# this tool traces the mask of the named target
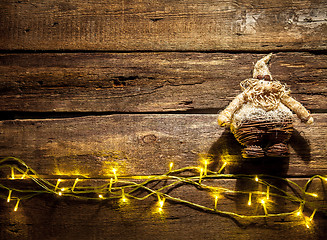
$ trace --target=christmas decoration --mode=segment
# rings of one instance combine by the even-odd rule
[[[252,78],[242,81],[240,85],[243,91],[218,115],[218,122],[220,126],[230,127],[231,131],[234,135],[238,142],[245,146],[241,153],[244,158],[255,158],[267,156],[270,157],[283,157],[288,156],[289,152],[287,143],[289,140],[293,131],[293,115],[291,110],[304,122],[308,124],[313,123],[313,119],[309,112],[297,101],[290,96],[290,92],[285,85],[273,79],[267,65],[273,54],[268,54],[255,64]]]
[[[327,180],[326,176],[317,175],[313,176],[301,187],[296,183],[288,179],[274,176],[260,175],[230,174],[223,174],[223,167],[217,172],[212,171],[207,168],[209,161],[201,161],[200,166],[186,167],[178,169],[173,169],[173,162],[169,166],[169,171],[161,175],[141,176],[132,176],[124,177],[117,174],[118,169],[112,169],[112,175],[106,179],[102,179],[107,183],[96,186],[91,186],[86,182],[91,180],[80,176],[76,178],[56,179],[56,181],[44,179],[34,170],[21,160],[16,158],[11,157],[0,160],[0,169],[8,169],[10,174],[9,178],[10,184],[6,184],[0,183],[0,198],[5,199],[9,205],[13,202],[13,211],[19,211],[18,207],[23,200],[29,199],[37,196],[41,194],[52,194],[53,196],[74,198],[83,200],[110,201],[119,201],[122,208],[132,199],[142,201],[148,198],[152,197],[157,201],[154,214],[164,214],[166,202],[177,203],[202,211],[223,216],[227,216],[233,218],[239,222],[260,219],[264,219],[280,217],[289,221],[293,221],[308,228],[312,227],[314,214],[318,211],[324,212],[324,204],[318,200],[324,197],[310,190],[311,183],[316,179],[320,179],[324,189],[324,184]],[[188,185],[193,186],[196,191],[208,193],[209,200],[209,205],[205,204],[197,203],[175,196],[171,190],[184,185]],[[248,208],[254,208],[256,215],[244,214],[223,210],[223,206],[220,202],[222,198],[229,199],[241,199],[243,195],[247,200],[244,205]],[[247,180],[253,183],[257,184],[257,189],[252,191],[246,190],[236,190],[210,184],[212,179],[221,180],[228,179]],[[272,213],[270,208],[276,199],[283,199],[283,201],[291,203],[293,208],[285,212],[276,212],[276,208]],[[23,179],[30,179],[36,185],[23,188],[21,184],[17,187],[13,187],[16,179],[20,184]],[[290,187],[291,191],[285,191],[285,188],[281,188],[270,183],[268,179],[281,182]],[[164,182],[164,185],[157,186],[159,181]],[[310,217],[306,216],[305,211],[309,211]]]

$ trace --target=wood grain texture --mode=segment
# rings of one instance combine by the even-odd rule
[[[208,110],[212,113],[224,108],[241,90],[239,84],[242,80],[251,77],[254,63],[264,55],[260,54],[196,53],[82,53],[56,54],[45,53],[41,54],[0,54],[0,91],[2,95],[0,99],[0,111],[65,112],[143,112],[201,110]],[[295,53],[279,53],[274,55],[271,61],[270,68],[274,78],[288,85],[292,91],[292,95],[310,110],[319,111],[327,109],[327,55],[321,55],[293,52]]]
[[[268,0],[264,1],[252,0],[221,0],[217,1],[209,0],[192,0],[182,1],[174,0],[166,2],[149,0],[141,1],[112,0],[92,1],[77,0],[71,1],[56,1],[24,0],[20,1],[6,0],[0,2],[0,49],[7,50],[112,50],[116,51],[147,50],[155,51],[170,50],[214,51],[219,50],[253,51],[292,50],[326,50],[326,35],[327,29],[325,0],[290,0],[282,1]]]
[[[117,200],[91,201],[85,201],[48,195],[42,195],[31,199],[22,201],[17,212],[13,212],[14,202],[7,203],[1,199],[0,204],[2,210],[0,214],[0,239],[63,239],[179,239],[236,239],[262,239],[262,235],[268,240],[278,239],[282,236],[290,240],[303,239],[326,239],[325,227],[327,220],[321,213],[317,212],[310,229],[306,228],[301,217],[277,217],[266,220],[239,220],[220,215],[212,214],[188,207],[187,205],[166,201],[163,215],[157,214],[157,197],[153,196],[143,201],[129,200],[128,204],[122,205]],[[252,207],[247,206],[248,195],[233,194],[219,199],[218,209],[226,211],[233,211],[244,214],[263,214],[263,209],[255,200],[254,195]],[[169,192],[172,196],[188,200],[210,207],[214,206],[214,198],[208,193],[187,185],[182,185]],[[213,180],[204,182],[213,186],[221,186],[235,190],[244,190],[250,186],[258,188],[257,183],[231,180]],[[286,212],[294,210],[298,207],[278,197],[268,208],[268,212]],[[324,204],[323,196],[326,194],[320,181],[315,181],[311,188],[320,195],[319,203]],[[97,186],[103,184],[103,180],[90,179],[84,184]],[[291,179],[301,186],[305,183],[307,179]],[[309,217],[313,210],[305,207],[304,214]],[[286,185],[278,187],[286,191],[291,191]],[[151,185],[159,187],[157,182]]]
[[[119,176],[164,174],[168,169],[169,162],[173,161],[176,168],[199,165],[199,155],[211,157],[210,169],[216,171],[222,166],[222,160],[229,162],[223,173],[264,174],[287,177],[301,186],[314,174],[327,175],[327,54],[327,35],[327,0],[172,0],[168,1],[146,0],[58,0],[2,0],[0,4],[0,79],[0,111],[9,115],[1,118],[24,117],[45,117],[41,119],[0,120],[0,158],[14,155],[54,183],[58,177],[64,178],[61,187],[71,187],[78,174],[86,175],[92,179],[79,181],[79,185],[96,186],[107,183],[113,167],[117,168]],[[143,201],[130,200],[126,206],[116,201],[85,201],[50,195],[44,195],[21,201],[17,212],[13,212],[14,202],[6,203],[7,190],[0,189],[0,239],[95,239],[189,239],[302,239],[327,239],[327,226],[326,181],[315,180],[309,190],[318,193],[314,203],[306,205],[303,213],[309,217],[319,204],[311,229],[306,228],[301,218],[277,218],[244,222],[221,215],[212,214],[166,200],[163,215],[155,214],[157,198],[153,196]],[[290,158],[242,159],[241,148],[229,131],[219,127],[214,113],[224,108],[240,91],[239,82],[251,76],[254,63],[265,54],[271,51],[276,53],[271,62],[270,69],[274,78],[288,85],[292,91],[292,95],[314,113],[315,125],[307,126],[297,121],[290,143]],[[232,194],[219,200],[218,209],[246,214],[263,214],[263,209],[254,197],[252,209],[247,206],[248,195]],[[169,190],[172,196],[213,207],[214,199],[208,193],[185,184]],[[252,180],[208,180],[202,182],[239,191],[256,190],[259,186]],[[269,207],[268,212],[294,211],[298,206],[272,196],[273,204]],[[0,182],[29,188],[33,186],[30,180],[8,180],[9,171],[0,170]],[[287,184],[267,178],[268,182],[294,194]],[[81,113],[95,116],[64,118],[54,118],[58,116],[77,116]],[[151,186],[156,188],[168,182],[155,182]]]
[[[241,147],[229,132],[217,126],[217,115],[187,114],[127,115],[121,115],[101,116],[60,119],[30,120],[8,120],[0,122],[0,129],[1,157],[12,156],[20,158],[41,174],[48,175],[64,175],[85,174],[91,176],[105,176],[112,173],[112,167],[119,167],[119,174],[127,175],[140,174],[162,174],[166,172],[170,161],[174,161],[177,168],[188,166],[198,166],[199,153],[208,154],[212,157],[211,169],[217,171],[222,164],[222,159],[230,162],[225,172],[256,174],[263,173],[275,175],[302,176],[327,173],[326,114],[314,114],[315,124],[308,126],[297,121],[295,125],[295,131],[291,140],[291,153],[290,158],[255,160],[246,160],[241,158]]]

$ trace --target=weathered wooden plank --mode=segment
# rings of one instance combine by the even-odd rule
[[[306,0],[292,0],[282,1],[268,0],[264,1],[250,0],[239,1],[227,0],[211,1],[205,0],[173,1],[165,2],[148,0],[144,1],[106,1],[85,1],[81,0],[71,1],[21,1],[7,0],[0,3],[0,49],[47,50],[136,50],[238,50],[270,51],[275,50],[325,50],[327,26],[326,21],[326,1]]]
[[[264,55],[260,54],[195,53],[98,53],[50,54],[0,54],[0,91],[2,95],[0,101],[0,111],[73,112],[97,112],[108,111],[131,112],[168,111],[198,109],[209,109],[217,111],[225,107],[240,91],[239,83],[243,80],[252,76],[253,64]],[[275,79],[283,82],[290,86],[293,96],[304,104],[309,110],[327,110],[327,56],[307,53],[295,53],[276,53],[271,62],[271,71]]]
[[[119,204],[119,200],[84,201],[49,195],[42,195],[31,199],[21,201],[17,212],[12,211],[16,201],[8,203],[4,200],[0,201],[1,210],[0,217],[0,239],[84,239],[203,239],[203,235],[207,239],[262,239],[262,235],[268,240],[277,239],[281,236],[290,239],[326,239],[325,225],[327,220],[325,216],[318,212],[314,216],[311,228],[307,229],[301,216],[281,217],[271,218],[266,221],[258,219],[236,221],[221,215],[212,214],[191,208],[184,204],[176,204],[166,199],[163,214],[157,214],[157,197],[153,196],[143,201],[129,200],[127,204]],[[250,208],[247,204],[248,196],[224,197],[218,200],[218,210],[235,211],[244,214],[263,214],[262,206],[253,198],[253,204]],[[208,192],[202,191],[190,186],[183,185],[170,192],[172,196],[202,204],[212,208],[214,204],[214,199]],[[257,185],[233,180],[211,180],[210,184],[214,186],[221,186],[235,190],[239,190],[242,188]],[[273,199],[275,203],[268,206],[268,211],[284,212],[296,210],[298,206],[281,199]],[[314,209],[305,208],[304,215],[309,217]],[[302,186],[306,179],[292,179],[298,184]],[[103,181],[90,179],[93,185],[100,185]],[[286,191],[291,190],[286,186],[279,186]],[[316,187],[322,190],[321,181]],[[322,200],[324,195],[320,195]]]
[[[204,153],[212,156],[211,169],[216,171],[222,166],[222,160],[230,161],[225,172],[238,173],[263,173],[275,175],[303,176],[327,173],[326,114],[314,114],[315,124],[310,126],[298,122],[294,123],[296,131],[291,140],[291,151],[290,158],[274,159],[259,161],[242,159],[240,153],[241,147],[230,133],[219,127],[216,120],[217,115],[205,115],[197,114],[177,115],[171,114],[143,115],[127,114],[96,117],[85,117],[62,119],[28,120],[8,120],[0,122],[0,130],[1,156],[14,156],[20,158],[41,174],[50,175],[64,175],[85,174],[91,176],[105,176],[111,173],[113,167],[119,167],[119,174],[161,174],[167,171],[169,162],[174,161],[177,168],[188,166],[198,166],[199,154]]]

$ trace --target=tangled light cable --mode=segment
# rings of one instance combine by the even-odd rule
[[[118,176],[117,169],[112,169],[113,175],[103,180],[107,182],[99,186],[82,186],[79,182],[89,180],[86,178],[78,178],[47,180],[41,176],[20,159],[11,157],[0,160],[0,169],[10,169],[10,181],[5,179],[6,184],[0,183],[1,194],[0,197],[7,200],[7,202],[16,201],[14,211],[18,210],[19,203],[24,200],[34,197],[41,194],[51,194],[63,197],[68,197],[89,200],[118,200],[123,203],[127,203],[129,199],[144,200],[150,197],[157,199],[157,212],[162,213],[164,209],[164,204],[168,201],[172,203],[180,203],[202,211],[218,214],[222,216],[227,216],[237,219],[251,219],[292,216],[302,219],[305,226],[309,228],[314,216],[317,211],[324,212],[324,206],[311,199],[319,197],[317,193],[309,191],[310,186],[314,179],[320,179],[322,184],[326,184],[327,178],[320,175],[311,176],[302,188],[296,183],[290,179],[273,176],[263,175],[223,174],[222,170],[226,166],[225,162],[218,172],[210,171],[207,166],[209,161],[202,161],[201,167],[188,167],[177,169],[173,169],[173,164],[169,164],[169,171],[161,175],[141,176]],[[220,210],[219,205],[219,199],[223,197],[229,198],[231,194],[244,195],[248,201],[246,204],[249,208],[254,203],[253,199],[257,199],[257,203],[262,205],[262,213],[254,215],[247,215],[235,212]],[[209,193],[209,197],[212,198],[212,205],[208,206],[197,203],[173,196],[170,190],[185,185],[194,186],[197,191],[204,191]],[[221,186],[217,187],[209,184],[212,179],[226,179],[247,180],[260,185],[266,191],[246,191],[229,189]],[[269,212],[268,206],[272,200],[270,198],[281,198],[296,205],[296,209],[288,212]],[[10,186],[22,184],[14,184],[14,179],[31,179],[36,185],[26,189]],[[272,179],[284,182],[293,191],[287,191],[271,184],[264,179]],[[310,217],[306,217],[303,212],[305,207],[311,209],[311,213]],[[68,180],[72,183],[69,187],[61,187],[61,182]],[[150,184],[154,182],[163,182],[164,184],[158,187],[157,184]]]

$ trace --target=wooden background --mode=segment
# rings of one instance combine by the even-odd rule
[[[127,175],[163,174],[167,169],[170,161],[174,161],[176,167],[197,166],[200,153],[214,154],[215,162],[209,167],[216,172],[222,155],[228,152],[231,162],[224,173],[269,174],[286,177],[303,185],[308,178],[316,174],[327,175],[327,120],[327,2],[323,0],[196,0],[119,0],[74,0],[70,1],[4,0],[0,2],[0,116],[0,157],[14,156],[20,158],[48,179],[69,178],[77,174],[87,174],[95,185],[108,174],[112,164],[120,166],[120,174]],[[120,208],[112,204],[61,199],[51,196],[22,201],[18,212],[13,212],[13,207],[2,200],[0,204],[0,239],[263,239],[326,239],[327,216],[319,211],[314,218],[314,228],[308,230],[302,225],[281,219],[242,226],[229,218],[206,213],[188,207],[167,202],[164,219],[152,215],[151,208],[157,199],[140,202],[133,201],[128,207]],[[291,88],[293,96],[312,112],[315,120],[314,126],[307,126],[297,121],[291,143],[290,158],[259,161],[243,160],[240,155],[240,147],[228,130],[220,128],[216,121],[217,115],[240,91],[239,82],[251,76],[254,63],[268,52],[275,52],[269,67],[274,78],[285,83]],[[209,200],[184,186],[176,194],[196,202],[204,202]],[[232,202],[226,199],[220,204],[233,212],[246,208],[244,199]],[[236,189],[247,186],[234,180],[212,181]],[[326,183],[324,188],[315,185],[321,204],[327,204]],[[6,177],[3,173],[0,180],[6,182]],[[306,209],[307,216],[314,209]],[[291,206],[279,206],[286,209]]]

